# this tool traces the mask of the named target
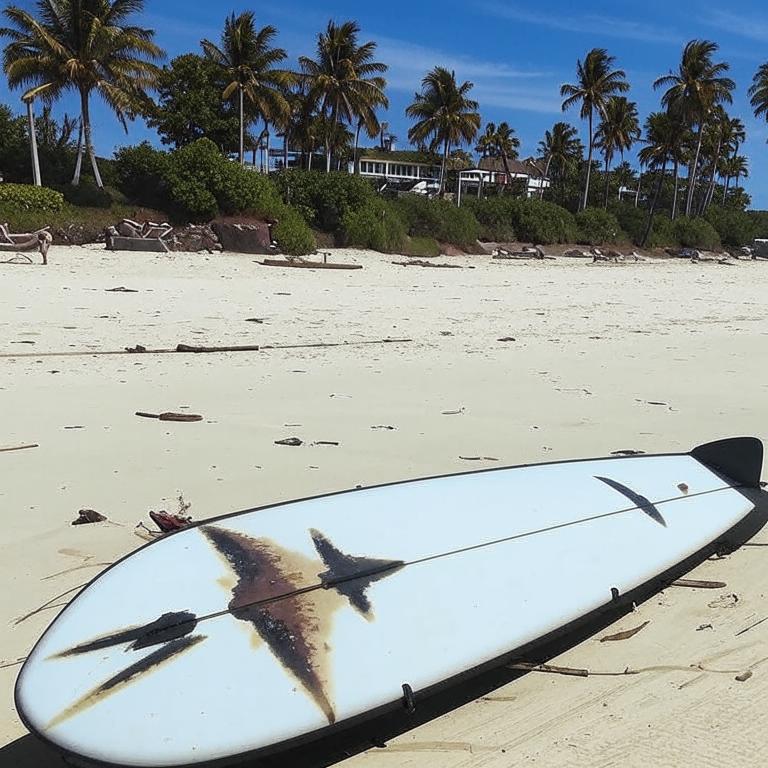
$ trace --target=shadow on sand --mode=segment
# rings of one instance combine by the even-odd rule
[[[416,711],[409,714],[404,707],[348,725],[344,730],[293,746],[284,745],[272,755],[262,754],[240,757],[237,764],[254,768],[324,768],[372,748],[384,748],[388,740],[494,691],[530,672],[513,671],[502,665],[515,661],[545,663],[602,630],[632,610],[632,603],[639,604],[649,599],[712,555],[733,552],[757,534],[768,520],[768,492],[747,489],[742,491],[755,505],[755,511],[717,541],[650,582],[622,596],[605,607],[566,626],[537,641],[489,664],[416,696]],[[74,764],[35,737],[25,736],[0,749],[0,768],[66,768]],[[218,766],[224,763],[207,763],[206,766]]]

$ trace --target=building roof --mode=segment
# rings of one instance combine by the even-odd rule
[[[509,170],[512,174],[516,174],[540,178],[544,178],[544,173],[541,167],[534,158],[527,158],[523,160],[509,159],[508,162]],[[502,157],[487,157],[479,159],[478,169],[500,173],[507,173]]]
[[[435,155],[430,153],[413,150],[384,150],[378,148],[361,148],[359,156],[361,160],[371,160],[432,165],[436,165],[440,163],[439,158]]]

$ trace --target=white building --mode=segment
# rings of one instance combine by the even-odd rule
[[[392,182],[401,181],[415,182],[415,181],[440,179],[440,166],[430,162],[426,162],[423,153],[412,151],[397,151],[361,150],[359,162],[360,166],[360,175],[364,177],[381,179]],[[349,167],[349,172],[354,173],[354,164],[350,162]]]

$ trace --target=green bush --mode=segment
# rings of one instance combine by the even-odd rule
[[[578,242],[583,244],[596,245],[614,243],[626,240],[626,236],[623,232],[615,216],[607,211],[599,208],[587,208],[576,215],[575,219],[578,230]]]
[[[60,211],[65,203],[62,193],[46,187],[39,187],[32,185],[4,183],[0,185],[0,206],[7,209],[25,211]]]
[[[413,237],[429,237],[459,246],[473,246],[480,235],[480,225],[469,207],[458,208],[448,200],[430,200],[425,197],[413,194],[405,194],[394,203],[395,207],[405,224],[408,234]]]
[[[666,213],[661,212],[657,212],[653,219],[652,227],[647,240],[645,247],[652,248],[662,248],[678,245],[677,236],[675,230],[675,224]],[[646,222],[636,240],[638,244],[643,236],[647,222]]]
[[[474,214],[480,226],[480,239],[499,242],[512,242],[517,238],[512,222],[512,197],[495,196],[482,200],[470,198],[466,200],[465,204]]]
[[[105,209],[110,208],[113,202],[112,195],[106,190],[98,187],[95,182],[87,181],[81,181],[80,185],[75,185],[69,184],[59,187],[67,203],[80,207],[103,208]]]
[[[335,232],[341,228],[345,215],[362,208],[377,197],[369,181],[359,176],[342,172],[327,173],[320,171],[311,171],[288,169],[273,175],[274,182],[283,201],[295,207],[304,217],[310,225],[327,232]]]
[[[510,202],[511,223],[519,240],[537,244],[568,243],[576,241],[577,229],[573,215],[567,210],[553,203],[537,199],[517,199]]]
[[[675,220],[673,226],[675,238],[679,245],[686,247],[713,250],[721,246],[720,239],[716,230],[705,218],[687,218],[683,217]]]
[[[374,199],[361,208],[349,211],[345,214],[342,224],[344,244],[368,248],[385,253],[402,252],[406,242],[406,235],[405,226],[394,206],[380,199]]]
[[[166,179],[170,163],[169,154],[155,149],[146,141],[136,146],[120,148],[116,153],[114,163],[118,187],[130,200],[153,206],[162,207],[167,206]]]
[[[274,237],[283,253],[298,256],[310,254],[315,251],[317,246],[314,235],[306,222],[297,210],[289,206],[283,206],[278,213],[277,221],[272,230]]]
[[[764,239],[768,239],[768,211],[749,211],[747,214],[751,221],[754,228],[754,234],[755,238]]]
[[[643,236],[647,223],[648,211],[646,208],[636,207],[631,203],[614,201],[609,206],[608,210],[616,219],[620,228],[634,243],[638,244]],[[658,210],[656,216],[660,216],[661,212]]]
[[[751,244],[756,237],[757,227],[754,219],[747,212],[737,209],[728,207],[710,206],[705,215],[706,220],[712,225],[717,232],[723,244],[738,247]]]

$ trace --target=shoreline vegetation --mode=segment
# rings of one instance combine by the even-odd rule
[[[748,210],[751,200],[740,183],[749,173],[747,158],[739,154],[746,136],[743,120],[726,112],[736,87],[714,41],[692,40],[684,47],[676,68],[652,83],[660,93],[660,108],[641,121],[626,74],[607,50],[595,47],[576,63],[576,80],[561,87],[563,112],[576,111],[587,127],[586,147],[573,124],[556,122],[525,161],[538,184],[512,170],[523,150],[510,121],[484,123],[471,84],[439,64],[426,74],[406,113],[411,150],[393,151],[395,137],[387,133],[387,64],[377,59],[377,42],[361,40],[357,22],[331,22],[317,35],[314,56],[299,57],[295,72],[273,26],[259,27],[253,11],[229,15],[217,40],[201,39],[199,52],[184,53],[167,62],[153,30],[139,26],[143,3],[123,0],[38,0],[30,12],[11,5],[5,9],[3,68],[11,88],[21,91],[30,111],[25,119],[0,104],[0,221],[19,233],[50,226],[56,243],[100,242],[105,228],[124,218],[198,224],[219,220],[268,221],[280,252],[301,257],[321,247],[348,246],[422,257],[435,256],[448,247],[472,254],[483,250],[478,241],[639,248],[738,249],[768,235],[768,212]],[[96,158],[89,109],[94,97],[104,100],[122,124],[139,117],[156,130],[164,150],[145,143],[119,148],[112,158]],[[435,194],[413,194],[385,179],[360,174],[364,141],[377,141],[376,155],[433,164]],[[768,62],[757,70],[748,93],[757,118],[768,116]],[[69,89],[80,94],[80,115],[55,119],[50,107]],[[460,200],[460,172],[473,169],[477,180]],[[638,145],[639,169],[623,158]],[[42,115],[33,117],[34,104],[42,105]]]

